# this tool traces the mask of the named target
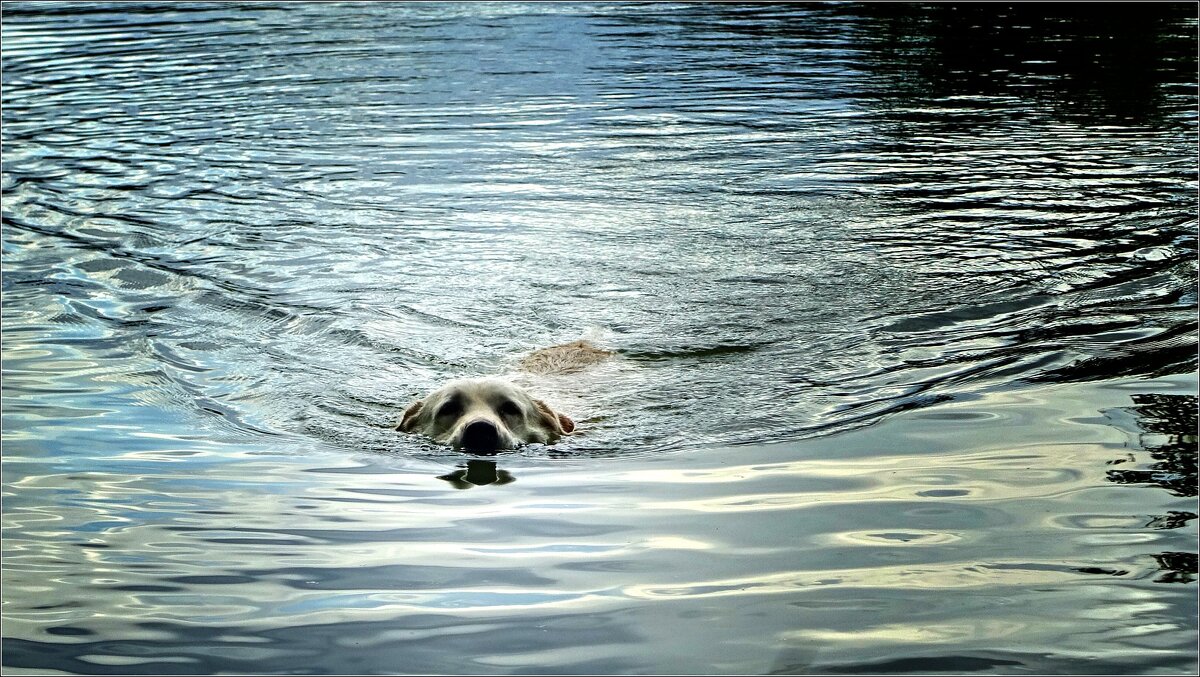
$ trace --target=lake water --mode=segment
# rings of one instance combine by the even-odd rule
[[[3,662],[6,673],[1184,673],[1197,670],[1196,340],[1197,5],[848,5],[5,3],[3,10]],[[451,377],[510,373],[528,351],[585,336],[619,353],[583,374],[535,379],[529,388],[581,422],[579,436],[479,459],[393,431],[404,406]]]

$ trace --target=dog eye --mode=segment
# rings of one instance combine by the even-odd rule
[[[516,403],[510,400],[504,402],[499,406],[498,410],[502,415],[517,416],[521,415],[521,409]]]
[[[462,407],[460,403],[456,401],[449,401],[441,406],[438,410],[436,416],[438,417],[458,415],[462,411]]]

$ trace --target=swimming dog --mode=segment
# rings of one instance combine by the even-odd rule
[[[397,429],[404,432],[424,434],[436,442],[475,452],[487,452],[510,449],[529,443],[552,444],[575,430],[575,423],[570,417],[555,411],[543,401],[532,397],[522,388],[510,382],[495,378],[457,379],[407,407]],[[536,351],[521,361],[522,369],[535,374],[563,374],[578,371],[613,354],[582,340]]]

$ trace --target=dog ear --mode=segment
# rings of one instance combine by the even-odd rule
[[[415,425],[417,416],[418,416],[425,402],[420,400],[407,407],[403,415],[400,425],[396,428],[398,431],[411,432]]]
[[[566,415],[553,411],[544,401],[535,399],[533,401],[545,418],[546,418],[564,434],[569,434],[573,432],[575,428],[575,424],[573,420]]]
[[[559,423],[564,433],[569,434],[573,432],[575,428],[575,424],[573,420],[564,414],[558,413],[556,415]]]

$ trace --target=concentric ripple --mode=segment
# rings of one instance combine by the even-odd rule
[[[3,9],[3,197],[4,669],[97,673],[498,673],[1185,672],[1195,669],[1197,18],[1192,5],[407,3],[5,3]],[[527,351],[582,336],[615,349],[617,358],[572,378],[528,378],[531,389],[580,421],[581,434],[558,445],[475,459],[394,432],[397,416],[412,399],[452,377],[510,373]]]

